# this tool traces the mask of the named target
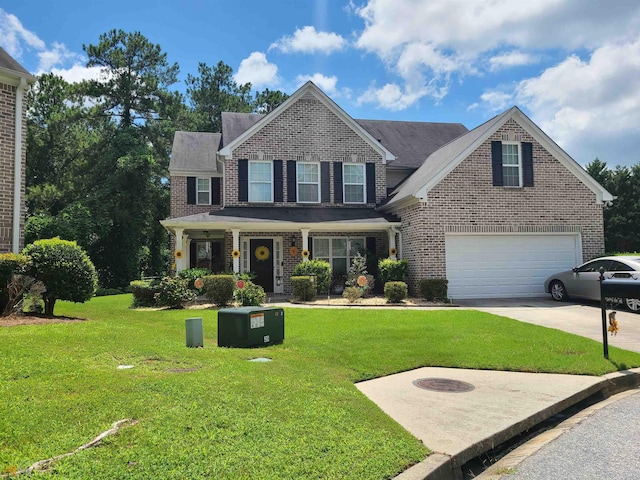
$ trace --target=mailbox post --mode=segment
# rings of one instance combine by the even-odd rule
[[[605,271],[603,267],[600,267],[599,271],[600,275],[599,282],[600,282],[601,304],[601,310],[602,328],[603,340],[604,358],[608,360],[609,359],[608,352],[608,339],[607,335],[606,314],[606,304],[604,290],[604,273]]]

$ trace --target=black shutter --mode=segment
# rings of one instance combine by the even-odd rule
[[[330,165],[327,161],[320,164],[321,169],[320,173],[321,183],[320,185],[321,189],[321,203],[330,203]]]
[[[532,147],[532,143],[528,142],[523,142],[521,145],[522,154],[523,176],[523,187],[534,187],[534,180]]]
[[[376,197],[375,178],[375,163],[366,163],[366,203],[376,203],[377,201]]]
[[[221,177],[211,177],[211,205],[221,205]]]
[[[248,201],[248,159],[239,159],[238,162],[238,201]]]
[[[503,186],[503,179],[502,156],[502,143],[499,141],[491,141],[492,163],[493,186]]]
[[[193,240],[190,244],[190,259],[189,268],[196,268],[197,266],[197,243]]]
[[[187,177],[187,204],[191,205],[195,205],[196,203],[196,177]]]
[[[283,202],[283,191],[284,187],[283,180],[283,164],[282,160],[273,160],[274,180],[274,202]]]
[[[338,162],[333,162],[334,178],[334,203],[343,203],[343,180],[342,163]]]
[[[294,203],[297,201],[296,190],[297,179],[296,170],[296,161],[288,160],[287,163],[287,201]]]
[[[308,243],[309,259],[312,259],[313,257],[313,250],[312,245],[313,247],[313,241],[312,237],[308,237]]]
[[[376,241],[376,237],[366,237],[366,251],[367,255],[366,260],[368,273],[376,277],[378,273],[378,269]]]

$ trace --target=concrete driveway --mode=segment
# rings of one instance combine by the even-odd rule
[[[557,302],[549,298],[505,299],[493,299],[461,300],[454,302],[464,308],[470,308],[534,324],[557,329],[589,338],[602,343],[602,329],[600,303],[594,302]],[[619,324],[619,333],[613,337],[609,335],[609,345],[632,351],[640,352],[640,314],[634,314],[620,306],[617,310],[616,318]]]

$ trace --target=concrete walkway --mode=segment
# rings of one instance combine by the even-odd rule
[[[359,383],[356,387],[373,401],[387,414],[436,453],[398,476],[398,480],[443,480],[462,478],[461,467],[468,461],[527,430],[571,406],[593,395],[599,394],[604,398],[618,391],[640,383],[640,369],[612,374],[602,377],[458,369],[427,367]],[[444,379],[468,383],[474,387],[472,391],[462,392],[430,391],[418,387],[413,383],[421,379]]]

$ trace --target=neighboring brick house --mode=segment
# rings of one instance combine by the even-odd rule
[[[26,121],[24,96],[27,86],[36,80],[4,50],[0,47],[0,253],[12,252],[17,253],[22,249],[25,212],[25,177],[26,145]]]
[[[171,162],[171,218],[161,222],[175,237],[175,249],[186,253],[176,260],[178,270],[201,265],[215,270],[252,271],[267,292],[291,293],[290,273],[305,254],[330,261],[335,275],[344,274],[353,256],[361,250],[372,259],[397,256],[408,259],[410,268],[409,283],[414,292],[420,278],[445,277],[450,281],[449,295],[454,299],[474,297],[530,296],[543,294],[543,280],[549,273],[571,267],[604,251],[602,204],[614,199],[515,106],[470,132],[460,124],[353,120],[310,81],[269,115],[223,113],[222,132],[214,134],[176,132]]]

